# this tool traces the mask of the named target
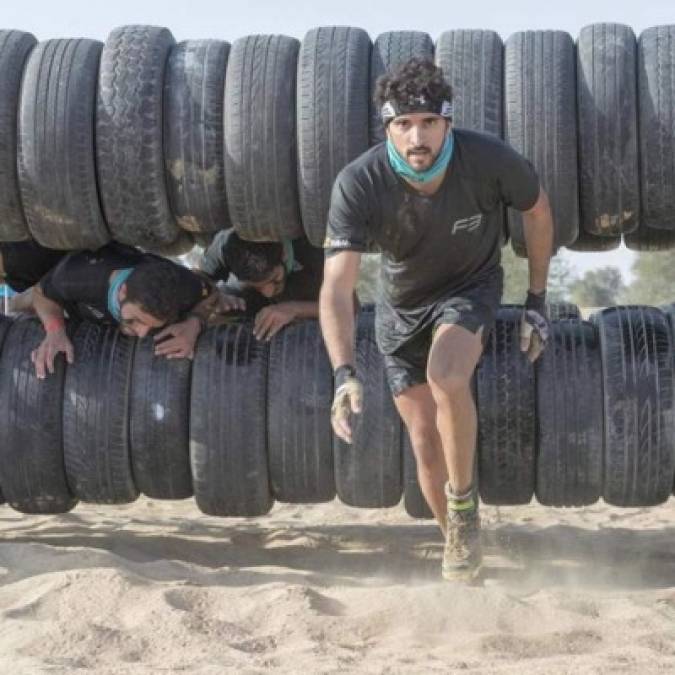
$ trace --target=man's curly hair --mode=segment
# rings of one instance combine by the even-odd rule
[[[373,100],[380,109],[387,101],[392,100],[402,105],[406,105],[410,99],[422,97],[439,105],[444,101],[452,102],[452,87],[444,78],[442,69],[438,67],[430,60],[413,57],[393,71],[386,73],[377,79]]]
[[[179,308],[186,290],[184,286],[184,278],[178,265],[168,260],[158,260],[141,263],[135,268],[126,281],[126,287],[127,291],[125,301],[137,304],[145,312],[167,325],[176,322],[179,317]]]
[[[222,256],[229,269],[240,281],[257,283],[266,280],[274,270],[276,266],[283,263],[283,245],[279,242],[254,242],[242,239],[237,233],[232,232],[222,249]]]

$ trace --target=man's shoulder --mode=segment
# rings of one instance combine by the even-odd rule
[[[381,143],[376,145],[364,152],[349,163],[339,172],[337,179],[344,188],[350,185],[358,185],[365,189],[367,187],[376,185],[382,181],[388,182],[393,175],[388,166],[385,143]]]
[[[462,165],[470,169],[478,166],[482,167],[487,165],[492,168],[498,168],[501,160],[507,157],[520,156],[509,144],[493,134],[466,129],[453,129],[455,146]]]

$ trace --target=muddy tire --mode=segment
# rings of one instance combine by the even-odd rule
[[[227,66],[224,107],[225,177],[230,219],[236,231],[242,238],[255,241],[278,240],[284,237],[295,238],[302,235],[297,178],[296,119],[296,76],[299,40],[279,35],[254,35],[239,39],[233,43]]]
[[[311,243],[319,247],[323,245],[331,193],[335,178],[343,167],[368,149],[368,126],[369,112],[368,95],[371,42],[367,33],[361,29],[345,27],[315,28],[306,34],[299,53],[298,66],[297,97],[298,171],[300,202],[304,231]]]
[[[96,180],[94,125],[97,85],[102,43],[83,39],[42,41],[32,52],[27,63],[22,84],[19,113],[18,171],[25,216],[33,238],[47,248],[63,250],[96,249],[106,244],[111,238],[102,213]]]
[[[0,241],[20,241],[31,239],[22,208],[17,168],[18,114],[21,82],[25,64],[31,51],[38,42],[31,33],[13,30],[0,30]]]
[[[177,223],[183,229],[192,233],[203,232],[211,233],[230,226],[226,197],[224,172],[223,105],[226,68],[230,46],[227,42],[215,40],[192,40],[179,43],[171,49],[166,72],[164,94],[164,137],[167,184],[170,206]]]
[[[105,43],[101,59],[96,115],[96,149],[98,180],[105,219],[114,239],[123,243],[153,249],[170,244],[178,237],[179,229],[170,211],[166,186],[163,140],[163,96],[165,68],[174,39],[168,29],[149,26],[123,26],[112,31]]]

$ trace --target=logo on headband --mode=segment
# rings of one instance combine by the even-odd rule
[[[440,115],[445,118],[452,118],[453,114],[453,106],[448,100],[444,100],[441,106]]]

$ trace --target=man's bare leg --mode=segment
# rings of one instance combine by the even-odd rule
[[[447,499],[445,495],[445,487],[448,477],[441,439],[436,426],[436,404],[433,398],[428,384],[419,384],[405,390],[394,398],[395,405],[408,431],[416,460],[418,480],[423,494],[443,533],[445,533],[447,516]]]
[[[436,421],[446,460],[449,478],[446,495],[447,499],[447,524],[443,557],[442,572],[444,579],[468,581],[474,579],[481,569],[482,551],[480,532],[480,519],[472,491],[477,423],[476,409],[471,390],[471,379],[482,350],[481,331],[476,335],[461,327],[452,325],[442,325],[437,331],[433,341],[427,365],[427,377],[437,409]]]
[[[436,404],[436,425],[441,438],[450,484],[455,494],[464,494],[472,487],[477,428],[477,412],[471,389],[471,380],[482,351],[482,330],[477,335],[459,326],[442,324],[436,332],[428,360],[427,375],[431,393]]]

